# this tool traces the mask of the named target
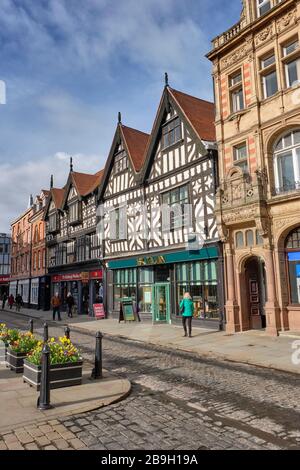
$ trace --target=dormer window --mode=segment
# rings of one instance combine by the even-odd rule
[[[71,225],[75,225],[81,223],[82,218],[81,203],[78,201],[75,202],[69,205],[69,222]]]
[[[182,138],[181,122],[178,116],[176,118],[172,120],[165,124],[162,130],[162,148],[165,149],[175,144],[181,140]]]
[[[48,229],[50,233],[56,233],[58,230],[58,218],[56,213],[53,213],[49,215],[49,222]]]

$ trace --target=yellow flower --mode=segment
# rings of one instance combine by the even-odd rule
[[[56,340],[52,337],[50,341],[52,343],[56,342],[54,341]]]

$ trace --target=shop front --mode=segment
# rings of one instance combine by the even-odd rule
[[[95,270],[97,271],[74,272],[70,273],[56,274],[52,276],[52,284],[51,291],[52,295],[58,292],[62,300],[62,310],[67,312],[67,304],[66,302],[68,294],[71,293],[75,302],[75,307],[77,314],[93,316],[93,305],[96,303],[103,303],[103,274],[102,270]]]
[[[143,257],[112,261],[108,262],[108,287],[107,298],[109,314],[114,317],[119,316],[121,298],[128,297],[133,299],[135,308],[142,320],[150,320],[154,323],[175,323],[181,319],[179,305],[184,293],[189,292],[192,296],[195,308],[194,318],[199,324],[218,329],[223,323],[223,269],[219,246],[215,245],[194,252],[186,251],[174,252]]]
[[[4,294],[8,295],[9,293],[9,286],[10,276],[8,275],[1,275],[0,278],[0,297],[1,299]]]

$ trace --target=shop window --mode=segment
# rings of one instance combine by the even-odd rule
[[[286,240],[286,247],[287,267],[289,280],[290,294],[290,300],[292,304],[300,304],[300,227],[290,233]]]
[[[135,299],[136,296],[137,273],[136,269],[125,269],[123,270],[118,270],[114,271],[113,277],[114,287],[114,309],[118,311],[120,310],[120,302],[122,298],[129,297]]]

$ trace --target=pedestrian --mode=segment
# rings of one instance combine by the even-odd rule
[[[194,305],[192,299],[192,298],[189,292],[188,292],[184,294],[184,297],[180,304],[180,312],[182,316],[182,320],[184,331],[184,337],[188,337],[187,330],[187,325],[188,323],[188,327],[189,337],[192,337],[192,321],[194,313]]]
[[[59,321],[61,321],[60,309],[61,305],[61,300],[58,292],[56,292],[54,296],[53,296],[51,300],[51,304],[53,309],[53,321],[55,321],[56,314],[57,312],[58,320]]]
[[[5,304],[6,304],[8,298],[6,293],[4,293],[2,297],[2,310],[6,309],[5,308]]]
[[[10,310],[11,310],[14,304],[15,300],[13,294],[10,294],[9,298],[8,299],[8,304],[10,308]]]
[[[73,308],[75,304],[74,298],[71,293],[70,291],[67,296],[66,302],[68,307],[68,317],[71,318],[73,317]]]
[[[23,304],[22,294],[21,296],[21,294],[17,294],[16,297],[16,311],[20,312],[21,308]]]

